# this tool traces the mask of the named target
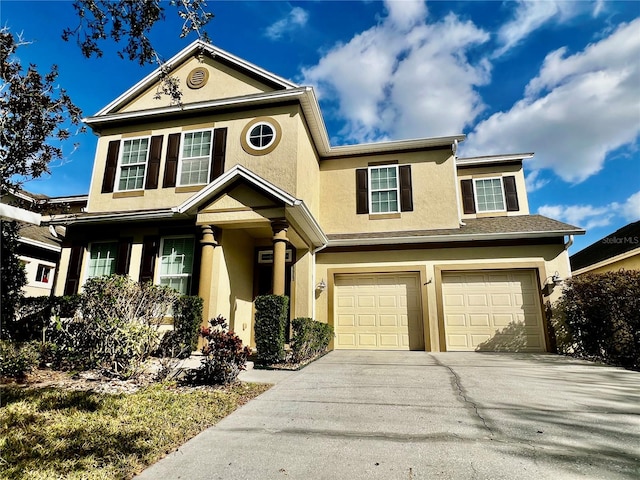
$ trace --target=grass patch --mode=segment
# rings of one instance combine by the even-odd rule
[[[50,479],[81,479],[85,480],[129,479],[206,428],[216,423],[244,403],[268,389],[269,385],[243,383],[223,390],[205,390],[179,391],[168,385],[154,385],[131,394],[107,394],[51,388],[34,389],[30,388],[6,387],[0,390],[2,405],[0,412],[0,478],[37,480]]]

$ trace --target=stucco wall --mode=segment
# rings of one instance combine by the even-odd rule
[[[457,228],[459,224],[455,178],[452,155],[450,149],[421,152],[357,157],[323,160],[320,167],[320,220],[325,233],[387,232],[385,231],[437,229],[442,228]],[[368,167],[369,162],[397,161],[402,165],[411,164],[413,203],[413,211],[400,213],[399,218],[388,218],[384,215],[356,214],[356,169]]]

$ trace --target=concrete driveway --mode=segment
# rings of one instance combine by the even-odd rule
[[[173,479],[256,479],[385,479],[411,480],[426,479],[640,479],[640,373],[573,360],[553,355],[511,354],[335,351],[299,372],[289,374],[276,385],[141,474],[138,479],[168,480]]]

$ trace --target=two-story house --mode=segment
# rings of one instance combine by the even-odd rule
[[[291,318],[308,316],[335,326],[334,349],[498,350],[543,351],[549,347],[542,306],[556,279],[571,275],[566,248],[571,236],[584,231],[548,218],[529,214],[522,163],[530,154],[457,159],[455,150],[465,135],[336,147],[331,146],[313,89],[293,83],[208,44],[196,41],[168,61],[184,92],[180,106],[154,98],[158,90],[158,71],[149,75],[86,121],[99,137],[86,212],[52,220],[67,227],[60,272],[58,295],[76,293],[88,277],[121,272],[141,281],[150,281],[203,297],[205,320],[221,313],[246,344],[253,345],[254,297],[265,292],[290,296]]]

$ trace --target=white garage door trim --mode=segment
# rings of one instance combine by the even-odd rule
[[[334,278],[334,292],[333,315],[335,332],[334,349],[419,350],[424,350],[424,340],[420,277],[419,273],[410,272],[376,273],[351,274],[347,273],[336,274]]]
[[[442,304],[445,345],[447,351],[511,351],[538,352],[546,350],[545,334],[538,282],[535,270],[527,269],[506,269],[500,270],[442,271]]]

